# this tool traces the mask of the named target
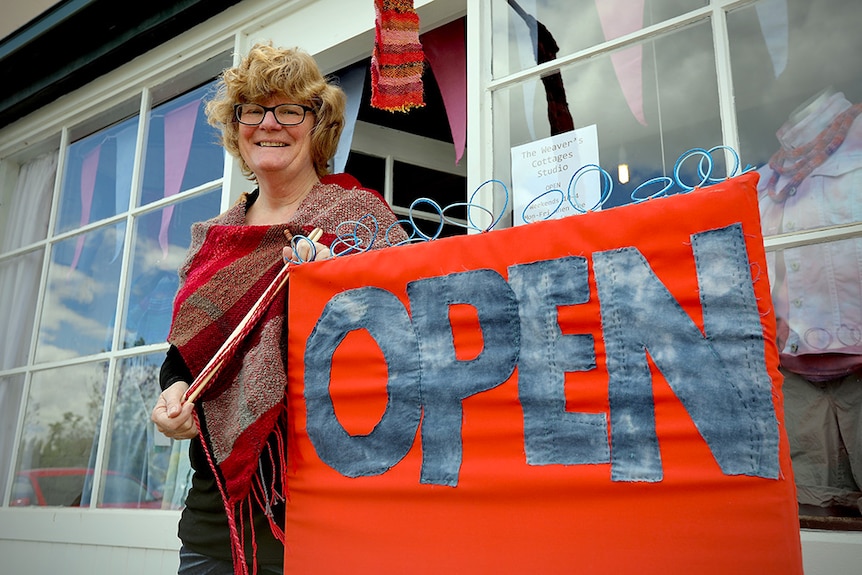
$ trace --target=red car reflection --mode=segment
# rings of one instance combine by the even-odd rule
[[[81,468],[41,468],[19,471],[16,476],[10,506],[79,506],[86,479],[89,485],[92,481],[93,469]],[[151,492],[136,478],[113,471],[106,471],[102,480],[104,489],[102,499],[98,506],[104,508],[142,508],[161,509],[162,500],[159,495]]]

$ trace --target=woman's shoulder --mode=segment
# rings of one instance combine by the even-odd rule
[[[346,173],[339,173],[337,174],[329,174],[321,178],[321,182],[324,186],[339,189],[342,193],[346,192],[350,195],[361,197],[373,196],[383,202],[383,196],[377,191],[373,189],[364,187],[354,176]]]

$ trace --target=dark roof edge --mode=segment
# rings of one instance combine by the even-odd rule
[[[32,42],[37,41],[42,37],[50,34],[51,29],[57,26],[57,24],[74,16],[74,14],[97,0],[63,0],[36,17],[7,36],[0,41],[0,61]]]
[[[241,1],[237,0],[151,0],[147,2],[118,3],[114,0],[64,0],[5,39],[0,45],[0,76],[7,79],[0,100],[0,128],[115,69],[125,63],[168,41]]]

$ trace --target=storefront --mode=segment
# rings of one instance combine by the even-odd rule
[[[781,358],[798,395],[788,410],[788,432],[801,438],[800,468],[826,471],[797,477],[803,512],[803,551],[807,573],[853,573],[862,557],[858,443],[862,405],[853,402],[854,357],[862,353],[862,206],[852,194],[862,186],[862,122],[854,115],[862,99],[862,75],[853,64],[862,47],[858,31],[862,8],[855,0],[415,0],[426,57],[424,107],[393,113],[371,107],[371,58],[375,34],[374,1],[231,1],[187,30],[176,30],[157,46],[47,100],[35,93],[0,111],[0,239],[0,322],[8,328],[0,346],[0,551],[10,572],[82,572],[172,573],[176,564],[176,523],[189,479],[185,443],[164,441],[150,423],[180,263],[190,240],[189,225],[225,210],[250,184],[217,144],[202,107],[218,73],[257,41],[301,47],[315,56],[325,73],[338,77],[353,105],[350,125],[333,166],[385,194],[399,216],[413,219],[431,235],[437,226],[433,205],[447,206],[473,200],[494,213],[505,208],[501,227],[579,209],[604,209],[686,190],[727,173],[753,168],[761,172],[763,223],[778,316]],[[441,234],[466,233],[481,216],[456,206]],[[807,465],[802,461],[822,455],[810,442],[839,445],[828,465]],[[579,179],[573,176],[585,163],[603,167]]]

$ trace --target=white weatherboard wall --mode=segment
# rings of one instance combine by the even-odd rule
[[[106,574],[139,575],[175,574],[177,570],[179,542],[176,533],[179,511],[84,510],[68,508],[8,508],[0,511],[0,575],[93,575]]]

